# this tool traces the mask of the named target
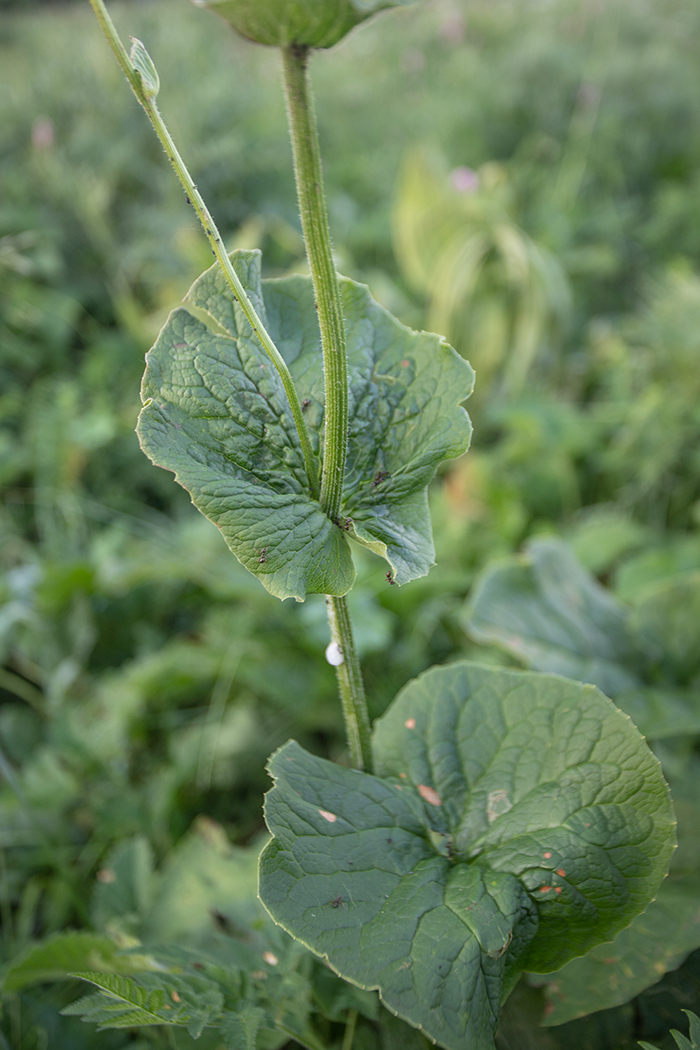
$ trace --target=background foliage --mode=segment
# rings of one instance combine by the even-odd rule
[[[148,464],[133,435],[144,354],[166,316],[210,259],[175,181],[85,5],[3,5],[0,15],[0,480],[5,494],[0,519],[0,900],[5,987],[0,1040],[16,1050],[194,1046],[184,1027],[101,1032],[57,1011],[85,992],[77,982],[44,983],[69,970],[100,972],[117,950],[148,945],[162,965],[235,967],[239,936],[270,938],[242,870],[261,846],[265,758],[290,735],[320,756],[343,761],[343,739],[332,671],[321,658],[327,641],[322,600],[279,604],[240,567],[169,476]],[[512,667],[524,658],[492,628],[486,640],[471,628],[463,606],[476,575],[535,535],[556,534],[608,589],[636,626],[669,586],[693,591],[700,566],[700,9],[688,0],[437,0],[375,21],[313,64],[338,267],[415,328],[440,323],[477,368],[474,449],[447,469],[431,490],[438,564],[428,577],[403,588],[387,586],[382,562],[358,551],[359,584],[351,594],[373,716],[381,714],[399,687],[429,665],[467,656]],[[115,5],[119,26],[144,38],[161,72],[163,109],[230,246],[263,248],[267,276],[303,270],[276,55],[244,45],[184,1]],[[676,953],[609,1009],[556,1027],[537,1027],[557,995],[522,983],[509,1001],[499,1039],[510,1050],[567,1046],[622,1050],[641,1038],[672,1048],[671,1025],[688,1031],[682,1008],[698,1008],[700,940],[684,925]],[[346,986],[286,944],[259,943],[279,960],[278,987],[249,991],[252,1032],[269,1026],[270,1002],[290,1004],[289,1030],[310,1026],[324,1046],[386,1047],[420,1038]],[[698,872],[697,667],[679,656],[673,633],[654,662],[635,667],[647,687],[683,703],[688,720],[647,731],[681,801],[687,829],[674,886]],[[44,960],[32,956],[32,943],[65,930],[87,935]],[[434,288],[418,270],[415,252],[428,253],[442,279]],[[196,955],[172,962],[173,944]],[[663,928],[649,950],[652,971]],[[197,1046],[219,1047],[205,1030]]]

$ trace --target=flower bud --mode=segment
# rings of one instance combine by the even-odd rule
[[[282,47],[293,45],[315,48],[328,48],[334,45],[355,26],[380,10],[406,4],[413,0],[194,0],[198,5],[212,10],[219,14],[246,38],[263,44]]]
[[[151,58],[142,42],[136,38],[131,37],[132,45],[129,57],[132,65],[140,77],[143,91],[146,98],[155,98],[159,91],[160,85],[158,73]]]

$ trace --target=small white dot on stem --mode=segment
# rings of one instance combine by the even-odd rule
[[[336,642],[332,641],[327,647],[325,651],[325,656],[328,663],[333,666],[339,666],[343,664],[344,658],[341,648]]]

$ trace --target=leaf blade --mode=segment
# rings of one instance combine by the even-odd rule
[[[347,469],[341,521],[332,523],[311,496],[296,429],[281,381],[259,345],[217,266],[199,277],[185,299],[189,307],[208,316],[209,325],[182,307],[172,313],[149,355],[141,391],[144,404],[137,428],[142,447],[154,463],[173,471],[200,511],[218,526],[233,553],[276,597],[303,600],[307,593],[346,594],[354,579],[348,534],[386,558],[399,585],[426,573],[435,560],[426,489],[440,462],[466,452],[472,428],[461,403],[472,392],[473,370],[437,335],[411,332],[375,303],[364,286],[340,279],[347,329],[350,411]],[[230,256],[236,271],[291,372],[301,399],[314,451],[322,454],[324,410],[323,362],[311,280],[298,276],[261,283],[259,253],[238,251]]]
[[[595,689],[552,676],[503,671],[464,663],[434,669],[406,687],[374,727],[375,777],[338,767],[309,755],[293,741],[274,754],[269,767],[276,784],[266,798],[266,820],[274,837],[260,856],[260,897],[273,918],[344,977],[363,988],[377,988],[386,1006],[450,1050],[468,1046],[491,1048],[499,1004],[520,968],[551,970],[611,936],[647,904],[666,871],[673,844],[673,818],[666,786],[656,761],[629,720]]]

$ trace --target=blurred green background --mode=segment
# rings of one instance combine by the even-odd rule
[[[476,574],[535,534],[557,534],[620,599],[633,604],[650,585],[700,570],[700,6],[690,0],[432,0],[373,20],[312,65],[337,263],[407,324],[443,331],[476,368],[473,450],[442,473],[431,490],[438,565],[428,577],[400,590],[386,586],[384,564],[358,551],[359,583],[350,598],[373,716],[380,714],[403,683],[431,664],[466,656],[516,665],[515,657],[468,638],[459,615]],[[322,599],[280,604],[245,572],[171,478],[145,460],[134,434],[143,357],[167,315],[210,261],[208,247],[156,140],[97,27],[88,3],[0,2],[0,548],[0,943],[3,963],[10,964],[35,940],[58,931],[100,926],[93,896],[111,850],[125,842],[145,842],[166,868],[178,841],[221,825],[232,843],[259,843],[267,755],[291,735],[320,755],[346,760],[332,670],[322,660],[328,634]],[[145,0],[111,5],[119,29],[143,39],[161,72],[161,109],[230,247],[260,247],[267,276],[304,270],[277,54],[245,43],[186,0]],[[680,1008],[698,1006],[700,959],[697,953],[644,997],[560,1029],[537,1030],[527,1005],[509,1021],[506,1050],[568,1046],[621,1050],[646,1037],[669,1047],[668,1026],[686,1024]],[[77,982],[8,992],[2,1010],[0,1046],[20,1050],[190,1046],[192,1039],[162,1031],[102,1034],[57,1010],[77,995]],[[193,908],[206,926],[214,909],[201,881],[171,899],[179,937]],[[667,772],[694,762],[697,736],[664,741]]]

